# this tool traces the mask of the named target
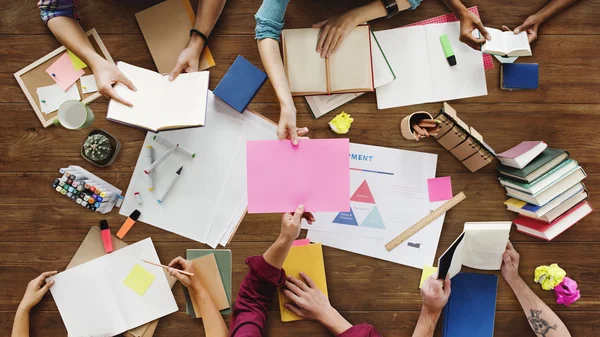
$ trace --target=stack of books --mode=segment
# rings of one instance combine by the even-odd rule
[[[496,169],[500,174],[499,181],[511,198],[504,202],[508,210],[520,214],[513,221],[519,231],[523,233],[550,241],[582,219],[592,211],[592,207],[586,200],[588,193],[582,181],[587,175],[575,160],[571,159],[569,152],[559,149],[548,148],[544,142],[523,142],[515,147],[497,155],[502,164]]]

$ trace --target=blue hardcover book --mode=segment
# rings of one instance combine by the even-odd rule
[[[539,76],[538,69],[538,64],[513,63],[511,64],[501,64],[501,89],[505,90],[526,89],[538,89],[538,80]]]
[[[452,278],[451,294],[447,304],[444,309],[444,316],[442,329],[444,337],[493,337],[494,333],[494,326],[496,303],[498,277],[493,274],[487,274],[465,273],[461,272]]]
[[[266,74],[239,54],[236,59],[214,90],[214,94],[237,111],[243,113],[246,108],[265,82],[267,78]]]

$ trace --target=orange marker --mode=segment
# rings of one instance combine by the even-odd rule
[[[117,233],[116,236],[121,239],[125,236],[135,223],[139,217],[141,213],[137,210],[134,210],[131,214],[126,220],[121,227]]]

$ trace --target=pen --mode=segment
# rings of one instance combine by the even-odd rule
[[[183,274],[190,276],[194,276],[194,274],[171,267],[170,267],[160,264],[155,263],[142,259],[143,262],[156,266],[161,267],[168,270],[171,269]]]
[[[182,171],[183,167],[182,165],[179,170],[175,172],[175,174],[171,179],[169,182],[169,183],[162,193],[158,196],[157,200],[160,204],[163,201],[167,194],[178,179]]]
[[[179,145],[177,144],[164,153],[164,154],[151,164],[148,168],[144,170],[144,173],[149,174],[161,163],[169,157],[176,149]]]
[[[145,152],[146,150],[146,154],[148,165],[152,165],[154,163],[154,159],[153,150],[152,146],[147,146]],[[153,179],[153,175],[151,174],[147,174],[148,178],[148,189],[149,191],[153,191],[154,189]]]
[[[163,138],[158,135],[154,135],[156,136],[153,136],[153,139],[158,142],[169,147],[174,147],[172,146],[176,145]],[[176,147],[176,151],[187,155],[193,158],[194,158],[196,154],[188,150],[181,147],[178,147],[177,149]]]

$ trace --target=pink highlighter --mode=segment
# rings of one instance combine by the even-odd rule
[[[106,253],[111,253],[113,250],[112,240],[111,235],[110,228],[109,228],[107,220],[100,220],[101,235],[104,247]]]

